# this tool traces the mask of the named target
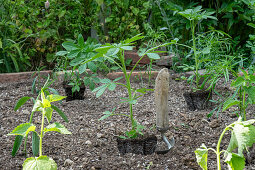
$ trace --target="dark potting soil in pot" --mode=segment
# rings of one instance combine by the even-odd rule
[[[67,95],[66,100],[66,101],[79,100],[84,100],[84,95],[86,87],[84,85],[80,87],[80,91],[74,91],[76,92],[72,93],[72,86],[68,85],[65,83],[63,83],[63,88],[65,89],[66,97]]]
[[[154,134],[153,136],[149,136],[141,138],[133,139],[123,139],[117,138],[117,144],[119,152],[123,155],[127,153],[132,153],[136,154],[149,155],[155,152],[156,147],[157,143],[157,138]]]
[[[208,102],[211,97],[211,95],[210,91],[199,91],[195,92],[185,92],[183,95],[187,104],[189,110],[193,111],[196,110],[201,110],[205,109],[208,105]]]

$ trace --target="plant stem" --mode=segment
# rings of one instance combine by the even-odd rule
[[[45,112],[45,108],[43,108],[42,115],[41,129],[40,139],[39,150],[39,156],[42,156],[42,141],[43,135],[44,121]]]
[[[127,72],[124,59],[124,51],[121,51],[121,56],[120,60],[122,65],[122,70],[124,74],[126,82],[126,87],[128,91],[129,99],[131,102],[132,98],[132,93],[130,81],[130,75],[127,75]],[[129,103],[130,113],[130,117],[132,126],[132,130],[134,130],[135,126],[134,128],[134,124],[133,111],[132,104]],[[131,75],[131,72],[130,73]]]
[[[195,65],[196,71],[195,69],[196,82],[196,86],[198,89],[199,84],[199,80],[198,65],[198,58],[196,50],[195,34],[195,24],[193,19],[192,21],[190,21],[192,32],[193,49],[195,58]]]
[[[244,121],[246,121],[246,115],[245,102],[245,94],[246,96],[245,90],[243,90],[243,94],[242,99],[243,97],[242,106],[242,110],[243,114],[242,119]],[[243,85],[246,86],[246,84]]]
[[[228,126],[227,126],[221,134],[221,135],[218,141],[217,146],[216,154],[217,156],[217,164],[218,170],[221,170],[220,155],[221,154],[220,149],[220,145],[223,137],[227,130],[229,130],[229,127],[233,125],[232,124]]]

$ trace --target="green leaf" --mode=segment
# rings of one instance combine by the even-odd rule
[[[51,104],[49,100],[47,99],[43,99],[42,102],[42,107],[44,108],[51,107]]]
[[[93,72],[95,73],[97,71],[97,67],[93,62],[89,62],[88,64],[88,68]]]
[[[246,122],[239,121],[241,122],[236,122],[236,123],[233,128],[231,135],[231,137],[229,145],[227,149],[228,152],[232,152],[235,148],[238,148],[238,154],[242,156],[243,154],[243,150],[247,147],[248,147],[252,146],[253,143],[255,143],[255,127],[249,123],[254,123],[251,121],[248,122],[244,121]]]
[[[70,51],[78,49],[77,45],[76,45],[72,42],[68,41],[66,42],[65,42],[61,45],[68,51]]]
[[[234,105],[236,105],[240,103],[240,101],[232,99],[233,98],[230,98],[224,102],[223,106],[222,111],[224,111]]]
[[[23,164],[23,170],[57,170],[57,165],[53,159],[46,156],[41,156],[39,157],[31,157],[26,159]]]
[[[30,99],[32,98],[30,97],[24,96],[26,97],[23,97],[20,99],[19,100],[16,104],[14,108],[14,111],[16,111],[24,104]]]
[[[45,115],[47,119],[48,123],[50,123],[52,117],[53,109],[49,107],[48,107],[44,110],[46,110]]]
[[[51,102],[59,101],[67,97],[65,96],[63,96],[54,94],[52,95],[48,95],[46,99]]]
[[[110,91],[114,91],[116,87],[116,84],[115,83],[111,83],[108,87],[108,88]]]
[[[51,105],[52,109],[54,109],[65,121],[66,122],[68,123],[69,122],[67,117],[64,112],[62,112],[59,108],[54,105]]]
[[[196,149],[195,153],[197,162],[203,170],[207,170],[207,163],[208,151],[207,147],[203,144],[199,147],[201,148]]]
[[[112,80],[108,79],[104,78],[106,79],[101,79],[100,82],[106,84],[111,83],[111,81]]]
[[[32,151],[34,156],[38,156],[39,154],[39,143],[40,139],[36,132],[32,132]]]
[[[253,104],[255,101],[255,86],[251,86],[247,88],[248,97],[252,100]]]
[[[156,53],[147,53],[147,56],[151,59],[156,59],[154,60],[160,59],[160,56]]]
[[[233,153],[227,152],[227,155],[225,161],[231,168],[228,169],[235,170],[243,170],[245,167],[245,158],[242,156],[235,153]]]
[[[56,56],[63,56],[69,53],[67,52],[69,51],[60,51],[56,53]]]
[[[87,63],[80,65],[78,69],[79,73],[81,74],[85,72],[87,68]]]
[[[77,57],[80,52],[80,50],[76,50],[72,51],[67,54],[67,58],[72,59]]]
[[[30,123],[23,123],[25,124],[21,124],[18,126],[10,133],[7,135],[20,135],[24,137],[31,131],[35,131],[36,127],[36,126]]]
[[[105,111],[103,114],[105,115],[103,116],[99,119],[97,120],[101,121],[113,115],[113,113],[109,111]]]
[[[104,87],[99,90],[98,91],[96,94],[96,96],[97,98],[101,96],[104,92],[106,90],[107,86],[102,86]]]
[[[14,157],[16,154],[18,150],[22,143],[23,137],[24,136],[19,135],[18,134],[15,138],[14,144],[12,150],[12,156]]]
[[[71,134],[71,132],[66,129],[62,124],[56,122],[54,123],[53,123],[49,125],[45,128],[44,127],[44,131],[45,133],[50,131],[54,131],[58,132],[62,134]]]
[[[141,39],[145,37],[140,35],[142,34],[139,34],[129,39],[126,39],[124,42],[124,44],[129,44],[133,42]]]
[[[242,77],[238,77],[236,80],[231,83],[231,86],[236,87],[240,85],[245,82],[245,79]]]
[[[80,33],[78,36],[78,43],[80,47],[83,47],[84,45],[84,39],[82,35]]]
[[[130,51],[133,50],[134,46],[122,46],[121,49]]]
[[[117,54],[119,54],[117,53],[121,50],[118,48],[112,48],[108,50],[107,55],[109,56],[113,56]]]

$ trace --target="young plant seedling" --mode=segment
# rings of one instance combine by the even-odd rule
[[[251,72],[246,72],[246,71],[241,69],[241,70],[243,74],[242,76],[238,76],[231,84],[231,86],[236,88],[236,89],[235,93],[224,102],[223,106],[222,111],[224,111],[232,106],[237,105],[238,105],[240,114],[238,114],[242,117],[243,121],[246,121],[246,108],[247,108],[249,104],[255,104],[255,85],[254,87],[255,81],[255,75],[253,75],[253,71]]]
[[[10,133],[7,135],[16,135],[16,137],[13,148],[12,155],[15,156],[19,148],[24,137],[26,137],[24,147],[25,145],[25,153],[26,151],[26,142],[29,132],[32,132],[32,149],[34,156],[40,155],[37,157],[33,157],[27,158],[23,164],[23,169],[27,170],[30,169],[36,169],[41,170],[46,168],[47,169],[53,170],[57,169],[57,166],[53,159],[42,155],[42,140],[44,136],[47,132],[54,131],[58,132],[62,134],[72,134],[61,124],[56,122],[48,125],[49,126],[44,127],[44,123],[45,117],[49,124],[52,118],[53,110],[60,114],[60,115],[67,123],[68,120],[65,114],[51,102],[60,101],[66,97],[49,93],[48,88],[51,83],[48,83],[49,77],[48,79],[42,88],[36,100],[34,100],[34,104],[32,112],[29,123],[25,123],[18,126]],[[36,126],[32,122],[33,115],[36,111],[41,112],[42,117],[41,122],[41,127],[40,132],[36,131]],[[15,111],[22,106],[25,102],[32,97],[22,97],[18,102],[15,107]]]
[[[196,149],[195,153],[197,161],[197,162],[203,170],[207,170],[207,163],[208,151],[210,150],[214,152],[217,156],[217,166],[218,170],[221,170],[220,154],[224,153],[225,162],[228,164],[229,169],[238,170],[243,170],[245,167],[245,158],[243,154],[243,151],[248,148],[246,147],[251,147],[255,142],[255,126],[252,125],[255,123],[255,119],[244,121],[241,120],[241,116],[237,121],[227,126],[221,134],[217,144],[217,146],[216,150],[212,148],[207,148],[203,143],[200,148]],[[224,135],[228,130],[231,131],[231,138],[227,150],[221,150],[220,152],[220,145]],[[237,148],[238,153],[236,153],[232,152]]]
[[[112,81],[108,79],[102,79],[101,82],[103,85],[94,89],[93,92],[97,92],[95,97],[98,97],[102,95],[106,89],[113,91],[116,87],[116,85],[120,85],[126,88],[128,94],[128,98],[121,98],[121,103],[128,103],[129,107],[129,114],[118,114],[114,113],[114,109],[112,112],[108,111],[104,112],[104,116],[98,120],[102,120],[110,116],[115,115],[120,115],[125,116],[130,118],[131,124],[131,130],[125,132],[125,136],[120,136],[123,138],[136,138],[139,134],[142,135],[142,131],[145,127],[141,125],[135,120],[133,110],[133,105],[137,103],[137,99],[147,92],[154,89],[148,89],[144,88],[136,89],[132,88],[131,83],[131,77],[132,73],[140,61],[147,55],[151,59],[160,59],[160,57],[155,50],[159,48],[168,44],[164,44],[159,46],[148,49],[140,54],[140,59],[136,63],[130,72],[127,71],[124,53],[125,50],[133,50],[133,44],[138,40],[142,39],[144,37],[139,34],[129,39],[123,41],[117,44],[106,44],[94,50],[99,53],[94,56],[80,64],[79,68],[84,66],[84,64],[102,57],[112,63],[115,63],[122,71],[124,75],[125,80],[125,84],[116,82],[122,78],[122,77],[116,79]],[[170,45],[174,43],[169,43]]]

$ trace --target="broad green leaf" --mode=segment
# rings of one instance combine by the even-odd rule
[[[67,54],[67,58],[72,59],[77,57],[80,52],[80,50],[73,50],[75,51],[71,51]]]
[[[30,99],[32,98],[30,97],[25,97],[27,96],[23,97],[20,99],[19,100],[16,104],[14,108],[14,111],[16,111],[25,103]]]
[[[243,154],[243,150],[247,147],[253,146],[252,145],[254,142],[255,144],[255,127],[252,125],[246,125],[247,122],[243,123],[244,122],[237,122],[234,126],[232,131],[231,133],[231,137],[229,145],[227,149],[228,152],[232,152],[235,148],[238,148],[238,154],[242,156]],[[249,122],[249,123],[253,123],[251,122]]]
[[[65,122],[69,123],[67,122],[69,122],[67,117],[64,112],[62,112],[59,108],[52,104],[51,107],[53,109],[65,120]]]
[[[53,109],[49,107],[48,107],[44,110],[46,110],[45,115],[47,119],[48,123],[50,123],[52,117]]]
[[[111,80],[109,79],[101,79],[100,82],[106,84],[111,83]]]
[[[38,156],[39,154],[39,143],[40,139],[36,132],[32,132],[32,151],[34,156]]]
[[[46,156],[41,156],[39,157],[31,157],[26,159],[23,164],[23,170],[57,170],[57,165],[53,159]]]
[[[156,53],[147,53],[147,55],[150,59],[154,59],[155,60],[160,59],[160,56]]]
[[[15,138],[14,144],[12,150],[12,156],[14,157],[16,154],[18,150],[22,143],[23,137],[24,136],[19,135],[18,134]]]
[[[20,135],[24,137],[31,131],[35,131],[36,127],[36,126],[30,123],[23,123],[25,124],[21,124],[18,126],[10,133],[7,135]]]
[[[50,102],[60,101],[61,100],[67,97],[65,96],[63,96],[54,94],[52,95],[48,95],[46,99]]]
[[[133,50],[134,46],[122,46],[121,49],[130,51]]]
[[[126,98],[120,97],[123,101],[119,103],[123,103],[126,102],[130,104],[136,104],[137,102],[137,100],[133,99]]]
[[[70,51],[78,49],[77,45],[76,45],[72,42],[68,41],[66,42],[65,42],[61,45],[68,51]]]
[[[231,86],[236,87],[240,85],[245,82],[245,79],[242,77],[238,77],[236,80],[231,83]]]
[[[51,107],[50,101],[47,99],[43,99],[42,102],[43,108]]]
[[[224,102],[223,106],[222,111],[224,111],[234,105],[236,105],[240,103],[240,101],[232,99],[233,98],[230,98]]]
[[[144,94],[148,91],[154,91],[154,89],[152,89],[140,88],[141,89],[136,89],[136,93],[137,92]]]
[[[56,56],[63,56],[69,53],[67,52],[69,51],[60,51],[56,53]]]
[[[85,72],[87,68],[87,63],[80,65],[78,69],[79,73],[81,74]]]
[[[74,59],[70,62],[70,66],[76,66],[82,63],[84,64],[85,63],[83,58],[78,57]],[[88,61],[88,60],[87,59],[87,61]]]
[[[207,163],[208,151],[207,147],[203,144],[199,147],[201,148],[196,149],[195,153],[197,162],[203,170],[207,170]]]
[[[228,165],[230,168],[228,169],[235,170],[243,170],[245,167],[245,158],[242,156],[235,153],[231,153],[227,152],[227,155],[225,161]]]
[[[49,125],[45,128],[44,127],[44,131],[45,133],[50,131],[54,131],[58,132],[62,134],[71,134],[71,132],[66,129],[62,124],[56,122],[54,123],[53,123]]]
[[[252,27],[255,28],[255,24],[253,23],[248,23],[247,25]]]
[[[119,77],[115,79],[112,81],[115,82],[123,78],[124,77]]]
[[[248,97],[252,100],[253,104],[255,101],[255,86],[251,86],[247,88]]]
[[[97,70],[97,66],[93,63],[95,62],[89,62],[88,64],[88,68],[93,72],[95,73]]]
[[[117,53],[121,50],[118,48],[112,48],[108,50],[107,55],[109,56],[113,56],[117,54],[119,54]]]
[[[83,47],[84,45],[84,39],[82,35],[80,33],[78,36],[78,43],[80,47]]]

